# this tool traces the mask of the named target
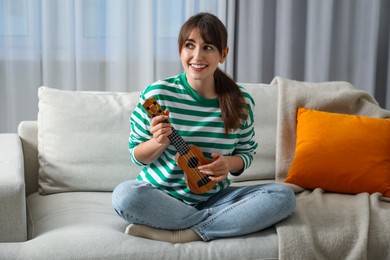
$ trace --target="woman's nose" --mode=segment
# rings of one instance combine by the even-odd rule
[[[203,56],[203,50],[200,48],[195,48],[194,51],[194,59],[198,60],[202,60]]]

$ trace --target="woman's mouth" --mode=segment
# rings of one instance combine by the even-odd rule
[[[190,64],[191,67],[197,70],[199,70],[203,69],[207,67],[207,65],[203,64]]]

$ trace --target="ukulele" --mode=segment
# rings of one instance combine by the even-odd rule
[[[178,165],[184,172],[185,180],[188,187],[193,193],[200,194],[204,193],[213,188],[217,183],[217,182],[210,180],[206,174],[200,172],[197,167],[203,165],[213,162],[205,158],[201,150],[197,146],[193,145],[188,145],[174,128],[172,126],[172,133],[168,137],[171,142],[177,150],[177,153],[175,158]],[[143,107],[151,118],[164,114],[162,109],[153,96],[144,102]],[[166,120],[163,120],[164,123],[170,123]]]

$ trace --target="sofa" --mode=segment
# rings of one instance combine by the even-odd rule
[[[233,185],[249,185],[271,182],[285,183],[295,190],[297,198],[297,208],[291,217],[267,229],[253,234],[205,242],[196,242],[177,244],[155,241],[123,234],[127,223],[114,212],[111,203],[111,191],[121,182],[136,177],[141,168],[131,163],[128,151],[129,117],[139,98],[139,92],[125,93],[60,90],[42,86],[38,91],[39,100],[37,121],[24,121],[20,123],[17,133],[0,134],[0,259],[390,259],[390,204],[385,192],[390,183],[385,184],[385,190],[334,191],[330,188],[319,184],[312,187],[288,181],[289,171],[294,162],[297,136],[297,109],[302,106],[327,111],[383,118],[390,117],[390,113],[378,106],[375,100],[366,93],[357,90],[343,82],[317,83],[298,82],[278,77],[270,84],[240,84],[251,93],[256,103],[255,118],[255,129],[259,147],[251,167],[239,176],[229,176]],[[327,98],[332,92],[336,95]]]

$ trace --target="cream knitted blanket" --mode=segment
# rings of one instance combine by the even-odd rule
[[[363,193],[355,195],[350,195],[334,193],[327,193],[320,189],[316,189],[312,191],[305,190],[300,187],[291,185],[297,193],[297,209],[289,218],[276,225],[279,239],[279,259],[390,259],[390,204],[378,193],[373,194]],[[380,108],[374,98],[364,91],[356,90],[351,84],[344,82],[330,82],[320,83],[300,82],[277,77],[270,84],[279,86],[277,136],[276,159],[276,180],[280,182],[284,181],[294,156],[296,135],[296,110],[298,106],[324,111],[351,114],[364,115],[374,117],[390,117],[390,112]]]

